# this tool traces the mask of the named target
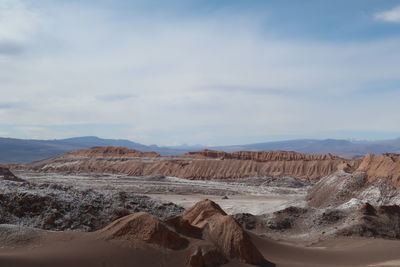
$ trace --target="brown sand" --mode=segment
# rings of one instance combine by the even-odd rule
[[[185,266],[184,262],[188,254],[188,250],[164,250],[138,242],[133,246],[120,241],[110,242],[88,239],[87,234],[79,233],[52,233],[51,236],[24,247],[14,248],[0,247],[0,266],[27,267],[46,266],[83,266],[88,267],[97,266]],[[348,238],[332,239],[308,248],[294,246],[251,235],[254,242],[264,256],[281,267],[291,267],[370,266],[400,266],[400,241],[376,239]],[[232,261],[225,266],[237,267],[242,266],[250,266],[243,263]]]

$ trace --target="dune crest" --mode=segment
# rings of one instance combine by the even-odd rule
[[[228,258],[232,258],[237,259],[246,263],[258,265],[266,264],[267,262],[251,240],[250,236],[245,232],[241,226],[233,217],[228,215],[213,201],[207,199],[197,203],[190,209],[185,212],[181,215],[182,219],[187,221],[191,224],[202,229],[204,238],[213,242],[224,254]]]
[[[233,259],[249,264],[260,266],[273,266],[263,256],[253,243],[249,235],[233,217],[228,215],[214,202],[207,199],[199,202],[181,215],[170,218],[162,221],[147,213],[143,212],[135,213],[121,218],[113,222],[104,228],[93,233],[98,238],[108,240],[140,241],[158,246],[162,248],[177,250],[188,247],[191,252],[187,259],[188,266],[219,266]]]
[[[189,241],[167,227],[165,224],[155,217],[145,212],[139,212],[121,218],[113,222],[104,228],[95,232],[106,239],[121,239],[129,241],[138,240],[153,244],[156,244],[164,248],[173,249],[182,249],[188,245]]]

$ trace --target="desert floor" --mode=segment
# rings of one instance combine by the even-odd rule
[[[0,266],[123,266],[184,266],[185,258],[188,254],[188,250],[176,251],[166,251],[144,244],[137,244],[111,243],[97,240],[93,238],[88,238],[88,233],[47,233],[37,240],[31,241],[27,244],[14,244],[0,248]],[[295,267],[332,266],[399,266],[400,260],[400,241],[396,241],[377,239],[349,238],[332,239],[310,247],[302,247],[253,236],[253,240],[264,256],[278,266]],[[249,266],[238,262],[232,262],[224,266]]]
[[[207,198],[215,201],[229,214],[244,212],[255,214],[261,214],[278,210],[290,205],[303,205],[305,195],[310,185],[306,184],[299,186],[291,180],[287,181],[283,184],[273,184],[269,181],[245,179],[241,181],[192,181],[167,177],[134,177],[115,175],[67,174],[23,172],[17,172],[18,176],[33,182],[53,182],[103,190],[126,190],[173,202],[187,208],[191,206],[197,201]],[[87,238],[91,233],[62,232],[44,232],[31,240],[15,233],[16,238],[0,248],[0,266],[182,266],[186,251],[160,251],[153,247],[143,244],[130,245],[115,243],[104,243],[92,238]],[[392,240],[357,238],[332,238],[306,246],[302,246],[280,240],[278,241],[252,235],[253,239],[257,246],[267,259],[279,266],[400,266],[400,241]],[[247,266],[240,263],[233,262],[225,266]]]

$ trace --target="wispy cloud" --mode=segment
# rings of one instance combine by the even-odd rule
[[[23,49],[21,45],[17,43],[14,42],[0,41],[0,55],[15,55],[19,54],[23,52]]]
[[[46,131],[46,128],[45,127],[35,126],[17,126],[19,127],[15,127],[15,129],[28,132],[42,132]]]
[[[389,22],[391,22],[400,23],[400,5],[389,10],[383,11],[375,14],[375,18],[378,20]]]
[[[102,101],[107,102],[123,101],[126,100],[131,100],[136,96],[133,94],[106,94],[104,95],[100,95],[96,96],[96,98]]]
[[[4,110],[17,109],[23,109],[27,108],[27,105],[25,103],[17,102],[0,102],[0,110]]]

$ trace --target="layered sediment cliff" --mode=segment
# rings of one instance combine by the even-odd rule
[[[346,159],[328,154],[305,154],[289,151],[277,151],[259,152],[245,151],[230,153],[208,150],[197,152],[192,152],[179,157],[164,157],[152,152],[143,152],[117,147],[100,147],[86,150],[80,150],[28,165],[31,168],[42,171],[64,171],[110,173],[118,173],[136,176],[161,175],[192,179],[212,179],[239,178],[255,176],[270,176],[275,177],[288,176],[306,179],[319,179],[340,170],[344,170],[349,173],[358,172],[366,173],[367,181],[372,182],[381,178],[387,178],[395,188],[400,188],[400,154],[385,154],[379,155],[369,154],[361,159]]]
[[[105,147],[96,147],[89,149],[87,149],[79,150],[67,153],[64,155],[74,157],[72,156],[91,157],[122,157],[120,156],[127,157],[157,157],[161,156],[157,153],[153,152],[143,152],[136,150],[126,148],[122,147],[116,147],[109,146]]]
[[[42,171],[65,171],[111,173],[118,173],[136,176],[157,175],[171,176],[190,179],[212,179],[239,178],[255,176],[271,176],[275,177],[286,176],[307,179],[318,179],[345,167],[352,170],[357,170],[360,160],[350,160],[330,155],[313,155],[282,151],[260,152],[241,152],[229,153],[207,150],[199,152],[189,153],[178,158],[170,157],[162,157],[154,153],[145,153],[113,147],[106,147],[79,151],[65,154],[61,156],[29,165],[31,168]]]
[[[397,188],[400,187],[400,154],[386,153],[388,154],[377,155],[371,154],[367,154],[363,159],[360,165],[357,170],[358,171],[367,173],[368,181],[371,182],[381,178],[385,178],[389,180],[391,184]]]

